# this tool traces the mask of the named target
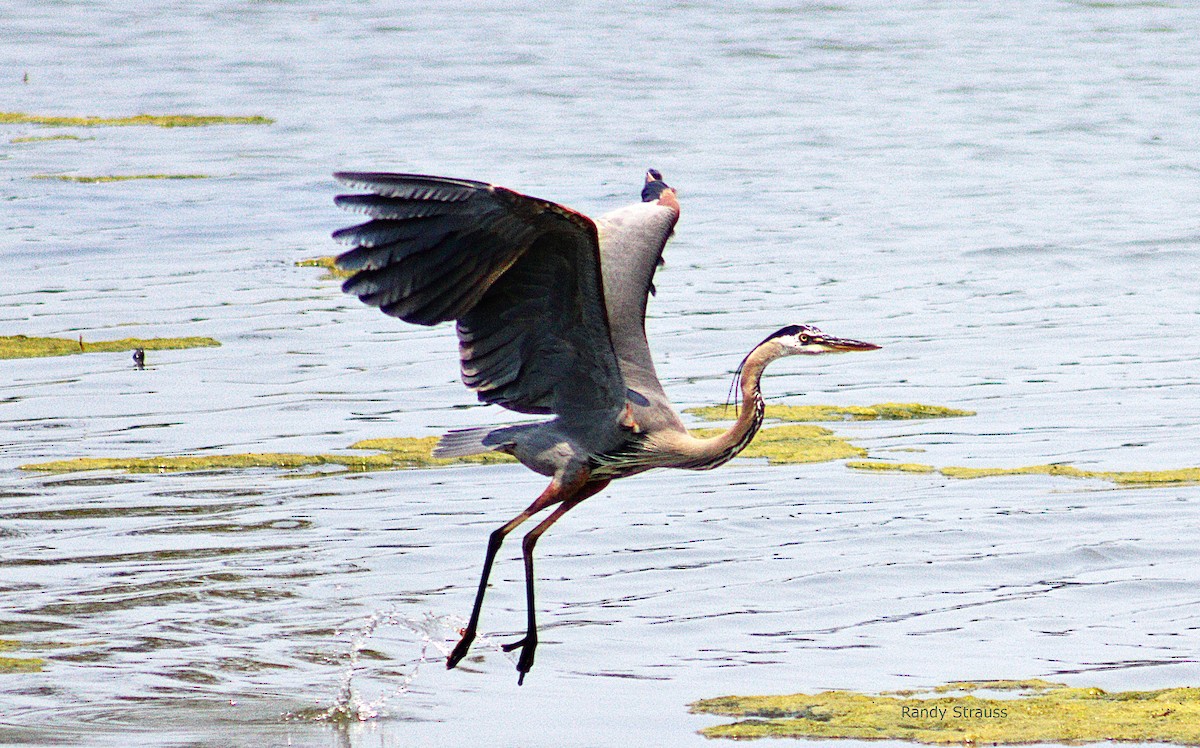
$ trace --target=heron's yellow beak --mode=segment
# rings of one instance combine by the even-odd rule
[[[812,341],[814,343],[826,346],[833,351],[842,352],[875,350],[880,348],[881,346],[866,342],[850,339],[823,336]]]

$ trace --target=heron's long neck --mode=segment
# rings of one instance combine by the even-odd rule
[[[747,447],[762,424],[765,406],[760,389],[760,380],[765,367],[782,354],[777,343],[769,342],[755,348],[743,362],[739,384],[742,397],[742,405],[737,420],[726,432],[704,441],[705,458],[702,464],[696,464],[701,470],[718,467],[734,457]]]

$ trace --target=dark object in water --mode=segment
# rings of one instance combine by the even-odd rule
[[[145,369],[145,352],[143,348],[138,348],[133,351],[132,357],[136,369],[141,370]]]

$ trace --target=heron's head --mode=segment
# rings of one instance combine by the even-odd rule
[[[664,191],[672,189],[662,181],[662,173],[655,169],[649,169],[646,174],[645,179],[645,183],[641,195],[643,202],[654,202],[659,201]]]
[[[878,345],[851,339],[837,338],[826,334],[816,327],[809,325],[790,325],[780,329],[765,339],[763,343],[775,342],[780,348],[779,356],[796,355],[815,355],[829,353],[839,353],[880,349]]]

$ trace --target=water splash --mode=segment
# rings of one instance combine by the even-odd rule
[[[385,706],[408,691],[425,663],[443,664],[462,633],[466,620],[458,616],[438,615],[428,611],[418,618],[399,615],[393,610],[373,612],[351,639],[346,668],[333,702],[329,707],[287,714],[287,718],[329,723],[340,726],[371,721],[386,715]],[[360,655],[379,628],[385,626],[400,626],[416,634],[420,649],[410,668],[397,685],[381,693],[373,699],[367,699],[355,688],[355,678],[362,670]],[[475,649],[493,650],[515,663],[517,658],[503,649],[502,643],[480,633],[475,640]]]
[[[446,642],[448,632],[457,630],[459,622],[451,617],[435,615],[429,611],[419,618],[401,616],[392,611],[379,611],[372,614],[351,639],[347,665],[332,705],[325,709],[306,716],[310,720],[338,724],[349,724],[373,720],[383,715],[385,704],[408,691],[425,663],[442,660],[449,652]],[[361,671],[360,656],[375,633],[382,626],[402,626],[417,635],[420,649],[411,667],[396,686],[380,694],[375,699],[366,699],[355,689],[355,676]],[[439,651],[438,655],[430,656],[430,647]]]

